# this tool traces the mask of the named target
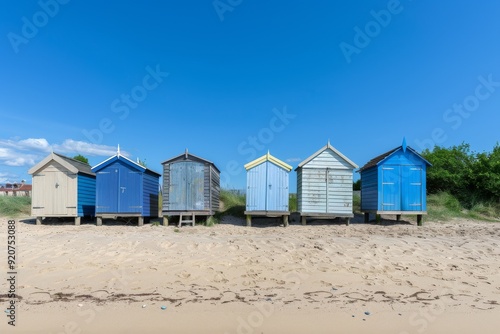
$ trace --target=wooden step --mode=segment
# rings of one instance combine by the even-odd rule
[[[182,224],[190,224],[193,226],[195,226],[195,214],[193,213],[189,213],[191,214],[180,214],[178,227],[181,227]],[[183,215],[184,216],[190,217],[186,219],[183,219]]]

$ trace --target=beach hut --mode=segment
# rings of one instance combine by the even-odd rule
[[[186,149],[185,153],[170,159],[163,162],[163,201],[162,205],[163,221],[163,225],[168,225],[168,216],[179,216],[179,227],[182,224],[195,224],[196,216],[211,216],[219,210],[220,186],[220,171],[213,162],[204,159],[191,154]]]
[[[369,213],[382,214],[394,214],[399,221],[401,214],[417,214],[417,224],[422,226],[422,215],[426,213],[426,170],[431,164],[413,149],[407,145],[404,139],[403,144],[391,150],[372,159],[360,169],[361,179],[361,211],[365,213],[365,222],[369,221]]]
[[[302,225],[305,225],[308,217],[312,218],[329,219],[340,217],[345,218],[348,225],[349,220],[353,215],[352,201],[353,197],[353,172],[358,166],[336,149],[328,142],[327,144],[308,158],[301,162],[296,169],[297,175],[297,198],[298,210],[301,216]]]
[[[96,175],[96,211],[97,225],[102,225],[102,220],[108,218],[115,219],[118,217],[134,219],[137,217],[139,227],[143,225],[145,217],[158,217],[159,205],[159,182],[160,174],[120,154],[119,147],[117,154],[94,166],[92,170]]]
[[[291,166],[273,156],[269,153],[255,160],[248,163],[244,166],[247,171],[246,209],[245,214],[247,218],[247,226],[251,226],[252,216],[279,217],[283,217],[283,222],[284,226],[288,226],[289,206],[289,173],[292,169]]]
[[[75,225],[79,225],[83,216],[94,216],[95,212],[95,175],[91,170],[89,165],[62,155],[55,153],[51,153],[28,171],[32,176],[32,216],[35,216],[37,225],[40,225],[44,217],[75,218]]]

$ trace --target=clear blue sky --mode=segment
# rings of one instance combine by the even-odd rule
[[[133,159],[145,159],[149,168],[161,171],[161,162],[188,149],[191,153],[213,161],[223,173],[224,187],[243,189],[246,182],[243,164],[268,152],[294,166],[330,141],[332,145],[360,166],[373,157],[399,145],[405,136],[409,145],[420,151],[425,143],[449,146],[467,142],[477,151],[490,150],[499,139],[500,111],[500,6],[497,2],[453,1],[292,1],[110,1],[42,0],[5,3],[0,12],[0,134],[0,182],[30,180],[27,170],[52,150],[71,156],[82,153],[95,165],[115,153],[117,143]],[[291,172],[291,191],[295,190],[296,174]]]

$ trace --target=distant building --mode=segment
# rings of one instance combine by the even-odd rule
[[[17,197],[15,196],[31,197],[32,191],[32,185],[28,184],[27,183],[26,185],[24,181],[22,181],[18,183],[5,183],[4,185],[0,185],[0,196],[12,196]]]

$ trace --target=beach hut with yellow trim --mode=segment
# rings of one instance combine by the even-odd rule
[[[244,166],[247,171],[246,208],[245,214],[247,219],[247,226],[251,226],[252,216],[277,217],[282,217],[284,226],[288,226],[288,218],[290,214],[289,207],[289,174],[293,167],[273,156],[269,153],[255,160],[248,163]]]

